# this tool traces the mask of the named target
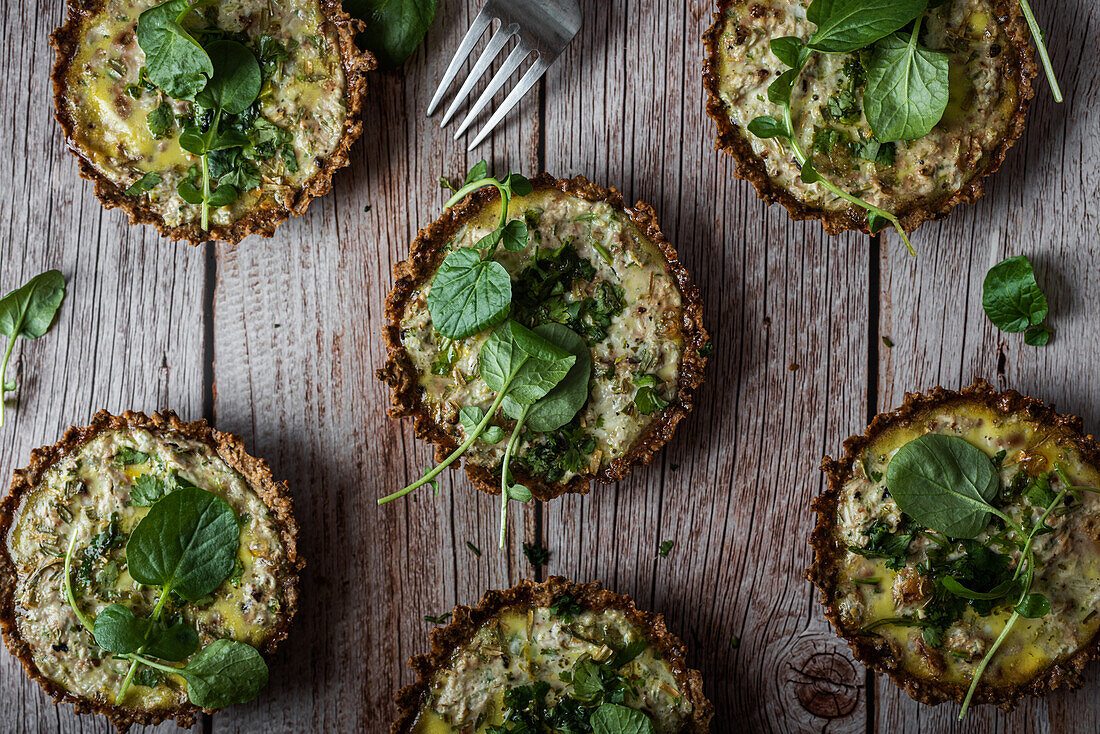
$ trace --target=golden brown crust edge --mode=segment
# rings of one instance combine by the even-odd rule
[[[1100,446],[1091,435],[1083,434],[1082,421],[1078,416],[1060,414],[1040,400],[1012,391],[998,392],[984,380],[979,379],[971,386],[955,392],[938,386],[928,393],[908,393],[902,406],[890,412],[877,414],[863,435],[853,435],[844,441],[844,456],[838,462],[826,456],[820,466],[827,479],[828,488],[810,505],[817,517],[810,541],[814,560],[805,575],[818,589],[825,613],[838,635],[846,641],[857,659],[875,671],[888,675],[896,685],[918,702],[935,705],[947,701],[961,703],[967,692],[967,687],[918,678],[901,668],[884,641],[876,636],[850,636],[845,633],[833,597],[838,573],[837,563],[845,551],[835,542],[837,501],[853,462],[888,430],[918,419],[930,410],[959,403],[980,404],[1002,414],[1021,414],[1040,425],[1049,427],[1077,449],[1087,463],[1100,467]],[[1039,696],[1063,686],[1074,688],[1080,685],[1080,672],[1088,661],[1100,656],[1100,634],[1065,660],[1051,665],[1030,681],[1005,688],[978,687],[972,702],[996,705],[1006,710],[1012,709],[1025,694]]]
[[[631,597],[604,589],[599,582],[578,584],[560,576],[553,576],[540,583],[527,579],[506,590],[489,590],[474,607],[459,605],[452,610],[452,620],[446,627],[433,629],[430,634],[431,652],[410,657],[408,664],[418,675],[417,681],[399,691],[395,697],[400,714],[390,729],[391,734],[408,734],[423,704],[423,697],[430,688],[435,672],[446,665],[457,648],[467,643],[484,623],[508,609],[547,607],[563,596],[570,596],[584,607],[596,611],[613,608],[623,611],[629,621],[645,634],[647,640],[659,650],[693,708],[691,717],[682,730],[686,734],[708,733],[715,708],[704,694],[701,673],[687,666],[682,642],[666,628],[663,615],[639,610]]]
[[[770,203],[779,202],[795,221],[819,219],[828,234],[837,235],[847,231],[858,231],[871,235],[866,215],[861,208],[853,207],[831,211],[805,204],[785,189],[772,182],[763,162],[752,150],[748,140],[730,120],[719,94],[718,55],[724,15],[734,0],[719,0],[712,26],[703,35],[705,54],[703,79],[708,98],[706,110],[719,129],[714,149],[729,153],[735,160],[734,177],[753,183],[760,199]],[[1033,81],[1038,74],[1029,30],[1017,3],[1006,0],[996,0],[997,20],[1005,30],[1012,58],[1006,64],[1006,72],[1015,75],[1019,93],[1017,105],[1001,142],[983,163],[984,169],[951,196],[926,204],[918,203],[898,214],[903,229],[910,234],[925,222],[945,219],[956,205],[976,203],[985,193],[985,178],[997,172],[1008,152],[1025,131],[1027,111],[1035,93]]]
[[[306,563],[297,553],[298,526],[293,513],[292,500],[285,482],[276,482],[266,461],[248,455],[239,437],[213,429],[204,421],[184,422],[171,410],[150,415],[128,411],[117,417],[101,409],[87,427],[70,427],[56,444],[32,450],[28,467],[15,471],[9,492],[0,503],[0,631],[8,648],[19,660],[29,678],[35,681],[58,703],[64,701],[74,704],[75,712],[105,714],[120,731],[126,731],[132,725],[152,725],[172,718],[182,727],[191,728],[199,708],[189,703],[175,709],[154,712],[94,702],[75,696],[39,672],[33,661],[30,647],[21,639],[15,624],[15,565],[9,554],[6,539],[22,496],[33,488],[53,465],[104,431],[141,428],[160,433],[169,432],[207,444],[232,468],[241,474],[273,513],[286,551],[286,561],[276,576],[282,579],[287,603],[278,627],[260,651],[269,659],[281,641],[285,639],[297,610],[299,573]]]
[[[684,351],[679,375],[678,396],[651,424],[628,451],[595,476],[578,474],[564,484],[551,484],[518,470],[512,472],[540,500],[549,500],[568,493],[588,493],[591,477],[606,484],[625,478],[635,464],[648,465],[659,450],[671,439],[677,424],[691,411],[695,392],[702,385],[707,358],[699,352],[710,340],[703,325],[702,304],[698,289],[692,282],[677,253],[659,227],[654,210],[642,201],[629,210],[617,189],[601,187],[580,176],[565,181],[544,173],[531,180],[535,191],[553,189],[591,201],[604,201],[626,214],[645,236],[658,246],[683,298],[681,325],[684,336]],[[412,245],[409,258],[395,265],[395,285],[386,298],[384,335],[388,354],[377,376],[392,388],[390,415],[397,417],[415,417],[415,437],[437,445],[436,460],[441,461],[459,445],[435,423],[422,403],[417,371],[401,344],[400,323],[408,299],[438,268],[444,249],[460,226],[481,211],[486,204],[499,199],[497,189],[478,190],[448,210],[425,230],[421,230]],[[466,464],[466,473],[477,489],[490,494],[500,494],[499,482],[486,468]]]
[[[69,149],[77,159],[80,177],[94,182],[96,196],[106,209],[120,208],[125,211],[131,224],[153,224],[162,236],[174,240],[185,240],[194,246],[210,240],[236,244],[249,235],[271,237],[278,226],[292,215],[303,215],[311,200],[330,192],[334,173],[349,164],[349,150],[362,133],[361,111],[366,89],[366,75],[377,66],[374,56],[357,48],[353,39],[363,23],[353,19],[342,9],[341,0],[319,0],[324,15],[336,27],[345,76],[345,98],[347,110],[343,136],[320,170],[306,181],[289,206],[279,205],[250,213],[229,225],[216,225],[204,231],[196,222],[169,227],[162,217],[146,208],[144,197],[128,196],[74,149],[71,143],[76,127],[65,102],[66,76],[79,47],[81,23],[97,12],[105,0],[67,0],[66,22],[51,34],[50,41],[56,52],[51,75],[54,93],[55,118],[61,127]]]

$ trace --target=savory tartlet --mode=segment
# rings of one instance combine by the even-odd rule
[[[829,488],[813,502],[818,521],[812,537],[814,560],[807,574],[820,591],[827,617],[863,663],[887,675],[920,702],[992,703],[1010,709],[1026,692],[1036,696],[1062,685],[1076,685],[1083,665],[1096,655],[1100,597],[1100,497],[1100,448],[1076,417],[1060,415],[1037,400],[1011,391],[999,393],[981,381],[959,392],[937,388],[928,394],[910,394],[900,408],[876,417],[864,435],[848,438],[843,459],[823,461]]]
[[[342,10],[339,0],[292,0],[276,3],[248,0],[190,4],[182,0],[69,0],[67,22],[50,36],[56,52],[53,74],[55,115],[78,162],[81,176],[94,182],[97,197],[108,208],[123,207],[133,223],[152,223],[165,236],[197,243],[213,239],[235,243],[252,233],[270,237],[281,221],[305,211],[311,199],[329,191],[334,172],[348,163],[348,149],[361,133],[360,112],[367,74],[375,60],[353,44],[357,24]],[[205,81],[240,71],[240,76],[216,89],[203,88]]]
[[[510,470],[538,500],[547,500],[567,492],[587,492],[591,478],[607,483],[624,477],[635,463],[648,464],[692,406],[693,394],[701,383],[710,342],[702,324],[700,296],[646,203],[627,208],[617,191],[597,186],[580,177],[565,181],[543,174],[532,180],[530,193],[512,196],[504,217],[497,189],[482,189],[466,197],[415,238],[409,258],[395,267],[396,283],[386,302],[388,356],[378,376],[393,388],[391,415],[416,417],[416,435],[437,445],[440,459],[462,444],[470,435],[460,413],[471,408],[483,415],[494,403],[494,394],[480,374],[479,357],[498,325],[456,340],[440,335],[429,308],[432,286],[446,256],[463,248],[472,253],[500,222],[526,224],[526,245],[517,250],[500,248],[490,257],[507,271],[511,292],[508,321],[543,334],[547,328],[569,331],[580,349],[578,366],[590,367],[586,396],[569,409],[572,419],[557,429],[540,432],[525,424],[517,434]],[[489,417],[496,432],[489,441],[484,433],[463,455],[471,482],[487,493],[501,492],[501,465],[516,423],[503,409]]]
[[[976,201],[984,194],[983,179],[998,169],[1011,145],[1022,135],[1037,69],[1024,20],[1016,0],[951,0],[931,4],[921,16],[913,40],[945,62],[940,94],[947,95],[939,122],[921,137],[878,142],[864,106],[870,48],[849,52],[811,53],[790,95],[794,137],[821,177],[851,195],[893,214],[908,233],[926,221],[943,218],[959,203]],[[704,83],[709,95],[708,112],[719,128],[716,147],[735,156],[737,176],[754,184],[761,199],[782,204],[794,219],[820,219],[830,235],[849,230],[872,231],[866,211],[815,182],[805,182],[799,162],[782,136],[763,138],[749,131],[750,122],[762,116],[783,120],[782,108],[769,96],[769,87],[786,68],[769,45],[775,38],[794,37],[806,42],[818,28],[807,17],[807,0],[719,0],[714,22],[704,37],[706,52]],[[905,29],[894,37],[894,47],[904,49],[909,37]],[[927,64],[916,73],[929,74]]]
[[[432,652],[409,659],[419,680],[397,693],[400,716],[391,728],[391,734],[443,734],[447,732],[532,731],[554,730],[587,731],[593,720],[614,718],[625,726],[621,729],[596,728],[597,731],[633,731],[666,734],[708,731],[714,708],[703,694],[701,674],[687,667],[683,644],[667,630],[662,616],[638,610],[631,598],[605,590],[598,583],[576,584],[560,576],[541,583],[526,580],[508,590],[487,592],[476,607],[456,606],[449,626],[431,631]]]
[[[71,428],[57,444],[33,451],[29,467],[15,472],[11,490],[0,506],[0,622],[7,647],[54,700],[72,702],[78,712],[105,713],[119,728],[171,719],[190,727],[202,701],[208,710],[254,696],[267,681],[264,659],[284,639],[297,608],[299,571],[305,565],[296,550],[297,526],[285,483],[275,482],[266,463],[247,454],[238,438],[209,428],[204,421],[185,423],[172,413],[111,415],[101,410],[87,427]],[[136,630],[141,637],[126,648],[124,638]],[[159,572],[167,575],[153,583],[147,576]]]

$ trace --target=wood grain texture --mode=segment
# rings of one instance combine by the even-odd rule
[[[0,233],[10,255],[0,262],[0,290],[7,291],[43,269],[58,266],[71,282],[55,331],[17,347],[12,369],[21,386],[0,439],[0,457],[7,472],[26,463],[27,453],[98,410],[173,408],[190,419],[209,411],[220,429],[237,433],[292,486],[306,561],[300,618],[273,663],[271,685],[255,702],[218,713],[206,728],[215,732],[383,731],[393,716],[392,693],[413,679],[404,660],[427,649],[430,624],[423,619],[527,577],[559,573],[633,595],[640,606],[664,613],[718,708],[714,732],[1035,732],[1100,730],[1099,674],[1091,668],[1082,693],[1060,692],[1008,714],[978,709],[958,726],[955,706],[919,707],[885,681],[870,679],[828,627],[801,571],[808,564],[809,500],[823,488],[816,464],[877,411],[897,405],[906,390],[965,385],[978,375],[1052,401],[1100,433],[1096,322],[1100,132],[1096,64],[1077,62],[1100,45],[1100,11],[1091,0],[1064,0],[1039,7],[1068,98],[1060,108],[1041,90],[1028,130],[983,201],[917,233],[921,257],[911,260],[892,236],[828,238],[817,224],[797,225],[732,177],[732,160],[711,150],[715,129],[704,114],[700,36],[710,22],[711,2],[582,0],[585,22],[581,35],[490,141],[472,154],[422,113],[481,0],[446,0],[424,46],[402,70],[373,76],[363,137],[331,193],[268,239],[208,250],[174,245],[101,209],[64,147],[48,109],[49,32],[62,16],[61,0],[0,4],[4,27],[21,28],[0,51],[0,111],[11,125],[0,173]],[[716,348],[695,410],[653,465],[588,495],[512,511],[509,548],[496,551],[497,499],[474,492],[460,471],[446,474],[438,499],[428,491],[380,509],[373,500],[419,475],[432,452],[383,412],[390,396],[372,374],[382,359],[382,302],[412,238],[442,210],[438,176],[458,176],[483,156],[497,172],[581,174],[651,204],[700,288]],[[981,281],[991,263],[1020,252],[1031,256],[1050,297],[1054,343],[1037,351],[991,327],[980,308]],[[0,658],[0,732],[108,732],[106,721],[55,708],[6,654]],[[524,540],[544,543],[553,554],[547,569],[532,569],[520,550]],[[676,543],[666,559],[655,552],[663,539]]]
[[[1093,365],[1098,355],[1096,291],[1100,288],[1100,266],[1096,265],[1100,227],[1093,211],[1100,196],[1100,111],[1095,103],[1100,78],[1094,63],[1081,61],[1083,50],[1100,48],[1100,8],[1091,0],[1066,0],[1037,7],[1067,101],[1056,105],[1044,79],[1040,78],[1026,133],[989,185],[987,196],[976,205],[957,210],[948,221],[920,229],[914,242],[922,252],[918,259],[907,258],[900,246],[884,250],[882,260],[882,333],[896,342],[894,349],[884,349],[878,383],[881,411],[899,405],[907,390],[925,390],[937,384],[956,389],[982,376],[1000,388],[1015,389],[1082,416],[1088,432],[1100,433],[1100,388]],[[880,675],[877,685],[876,725],[885,732],[1044,732],[1100,730],[1100,704],[1092,694],[1100,680],[1093,665],[1085,678],[1085,692],[1059,691],[1039,701],[1029,700],[1012,713],[986,708],[972,710],[963,724],[956,721],[958,707],[951,704],[933,708],[917,705]],[[1049,346],[1037,349],[1025,345],[1022,334],[1002,334],[986,319],[981,304],[982,282],[989,267],[1007,257],[1027,254],[1050,301],[1050,324],[1057,333]]]
[[[0,262],[0,292],[8,292],[44,270],[58,268],[68,280],[67,293],[54,328],[40,340],[18,342],[7,375],[19,382],[19,390],[7,402],[7,422],[0,432],[0,464],[7,473],[26,465],[31,449],[56,442],[70,424],[85,425],[98,409],[150,411],[171,408],[189,420],[203,417],[204,268],[202,251],[170,245],[145,228],[129,228],[122,213],[103,211],[88,184],[78,179],[75,159],[68,154],[52,114],[49,72],[53,57],[46,38],[62,16],[61,0],[40,3],[23,0],[0,5],[0,23],[12,31],[0,52],[0,117],[9,122],[0,174],[0,241],[5,242],[5,256]],[[37,685],[28,680],[13,656],[0,655],[0,730],[7,732],[107,732],[113,729],[102,717],[77,717],[69,704],[56,707]],[[178,731],[173,723],[154,730]]]

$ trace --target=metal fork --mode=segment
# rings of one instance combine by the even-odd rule
[[[518,34],[518,43],[463,120],[454,136],[457,141],[508,79],[532,53],[536,54],[535,61],[466,149],[472,150],[479,145],[544,74],[580,30],[582,19],[579,0],[488,0],[474,20],[448,67],[427,109],[427,116],[431,116],[439,105],[481,36],[494,20],[499,21],[499,26],[445,113],[439,127],[445,127],[511,37]]]

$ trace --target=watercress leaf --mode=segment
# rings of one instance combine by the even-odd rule
[[[148,172],[132,184],[125,190],[124,194],[130,196],[138,196],[145,193],[153,188],[162,181],[162,176],[156,172]]]
[[[170,0],[145,10],[139,17],[136,29],[137,42],[145,54],[145,69],[149,80],[176,99],[193,99],[206,84],[208,79],[214,72],[210,57],[198,42],[177,22],[177,18],[188,9],[189,0]]]
[[[528,243],[528,228],[523,220],[516,219],[509,221],[501,231],[502,235],[502,243],[505,249],[511,251],[519,251],[524,249]]]
[[[1031,327],[1026,330],[1024,339],[1026,344],[1030,346],[1037,347],[1044,346],[1048,344],[1054,332],[1046,325],[1040,324]]]
[[[507,185],[514,196],[526,196],[531,194],[533,190],[533,186],[527,178],[517,173],[510,173],[507,179]]]
[[[143,464],[149,461],[150,455],[146,453],[129,446],[121,446],[115,453],[113,457],[113,463],[122,466],[126,466]]]
[[[450,339],[462,339],[494,326],[506,318],[511,307],[511,279],[507,270],[498,262],[481,260],[477,252],[470,248],[460,248],[449,254],[437,272],[427,297],[427,304],[436,330]]]
[[[989,523],[990,502],[996,495],[1000,486],[998,475],[986,454],[962,438],[930,433],[919,436],[900,448],[887,465],[886,483],[900,510],[920,524],[953,538],[975,538]]]
[[[893,34],[879,41],[875,46],[866,67],[866,86],[864,94],[864,110],[875,139],[883,143],[921,138],[928,134],[942,119],[949,100],[949,59],[946,54],[923,47],[918,41],[918,34],[915,29],[910,35]]]
[[[167,628],[154,631],[150,641],[146,643],[143,653],[148,656],[170,661],[178,661],[186,659],[198,649],[199,639],[196,630],[184,621],[181,620]]]
[[[139,507],[148,507],[153,505],[169,491],[164,481],[151,474],[145,474],[136,478],[130,492],[130,504]]]
[[[602,703],[591,715],[590,723],[594,734],[655,734],[655,728],[652,721],[646,713],[622,705],[611,703]]]
[[[983,308],[989,320],[1003,332],[1020,332],[1043,321],[1048,313],[1048,302],[1036,280],[1032,266],[1026,256],[1021,255],[1009,258],[993,266],[986,275],[983,285]]]
[[[248,146],[250,142],[249,138],[244,134],[239,131],[232,129],[227,129],[218,133],[209,144],[206,151],[217,151],[231,148]]]
[[[477,240],[473,246],[473,249],[478,250],[482,250],[490,248],[496,245],[502,240],[504,233],[504,229],[494,229],[493,231]]]
[[[788,67],[799,68],[804,64],[809,52],[801,38],[793,36],[775,38],[770,41],[770,48],[775,56]]]
[[[484,417],[484,412],[481,408],[474,406],[468,406],[461,409],[459,413],[460,422],[467,434],[472,435]],[[479,439],[487,444],[495,444],[504,440],[506,434],[500,426],[490,425],[479,435]]]
[[[58,270],[49,270],[32,278],[23,286],[5,295],[0,301],[0,334],[8,338],[22,337],[28,339],[35,339],[41,337],[50,329],[65,294],[66,280]]]
[[[206,45],[213,72],[209,81],[195,99],[201,105],[209,109],[221,110],[230,114],[238,114],[245,111],[258,97],[262,83],[262,73],[258,61],[252,51],[239,42],[228,40],[218,40]]]
[[[649,415],[663,410],[669,405],[669,401],[665,400],[653,387],[642,387],[637,390],[634,399],[634,403],[637,408],[642,414]]]
[[[167,100],[162,100],[160,104],[146,115],[146,120],[147,126],[154,139],[160,139],[165,137],[171,132],[174,121],[174,117],[171,106]]]
[[[496,328],[486,340],[479,354],[479,374],[488,387],[498,393],[506,389],[524,363],[531,357],[518,346],[513,338],[509,322]]]
[[[571,366],[574,361],[570,352],[544,337],[537,332],[527,328],[515,321],[509,321],[507,325],[512,339],[519,348],[532,358],[546,362],[553,362],[568,359]]]
[[[190,702],[202,708],[217,709],[231,704],[247,702],[256,696],[266,684],[268,679],[268,668],[257,650],[248,644],[226,639],[218,639],[198,652],[185,667],[176,670],[187,681],[187,692]]]
[[[812,161],[808,160],[801,168],[800,173],[800,180],[804,183],[811,184],[816,183],[821,180],[820,174],[817,170]]]
[[[93,634],[98,645],[111,653],[123,654],[134,652],[144,645],[149,627],[148,620],[138,619],[131,610],[119,604],[111,604],[101,611],[96,617],[93,627]]]
[[[435,17],[437,0],[345,0],[343,6],[351,16],[365,22],[367,29],[360,35],[361,43],[378,58],[382,69],[392,69],[401,65],[415,50],[425,36]]]
[[[952,576],[944,576],[940,580],[945,589],[956,596],[966,599],[981,600],[997,600],[1018,594],[1021,590],[1019,584],[1020,579],[1009,580],[996,585],[989,592],[981,592],[969,588]]]
[[[233,571],[238,552],[240,528],[235,513],[225,500],[205,490],[194,488],[180,488],[158,501],[134,529],[125,548],[130,575],[140,584],[164,586],[190,602],[213,592]]]
[[[535,328],[536,333],[577,358],[563,380],[528,409],[524,427],[536,432],[546,432],[555,430],[569,423],[587,401],[589,393],[589,382],[591,375],[591,353],[584,339],[566,326],[555,323],[548,323]],[[506,396],[501,404],[505,414],[517,420],[524,407],[510,396]]]
[[[469,170],[465,179],[464,185],[468,185],[476,181],[484,179],[488,177],[488,166],[486,161],[482,159]]]
[[[178,138],[178,142],[181,148],[195,155],[201,156],[207,152],[206,141],[200,128],[195,125],[188,125],[182,129]]]
[[[1044,617],[1050,610],[1050,601],[1046,596],[1040,593],[1029,593],[1019,602],[1015,609],[1022,617],[1034,619]]]
[[[223,184],[211,193],[207,203],[210,207],[215,208],[225,206],[234,202],[240,194],[234,186],[227,184]]]
[[[509,325],[513,339],[519,348],[530,357],[521,364],[507,390],[507,395],[523,405],[530,405],[543,397],[564,379],[576,361],[576,357],[539,335],[514,321],[509,321]]]
[[[791,137],[784,123],[770,116],[760,116],[755,118],[749,123],[748,128],[749,132],[758,137],[764,139],[768,139],[778,137]]]
[[[800,69],[790,69],[784,72],[771,83],[768,88],[767,95],[770,102],[784,107],[790,105],[793,86],[800,73]]]
[[[855,51],[870,45],[890,34],[899,30],[915,19],[926,9],[927,0],[813,0],[807,10],[807,19],[818,27],[806,44],[809,48],[828,53],[842,53]]]
[[[533,494],[525,485],[515,484],[508,487],[508,496],[510,500],[513,500],[526,503],[533,499]]]
[[[202,191],[194,184],[189,181],[181,181],[177,187],[177,191],[182,199],[188,203],[194,205],[198,205],[202,203],[203,197]]]

